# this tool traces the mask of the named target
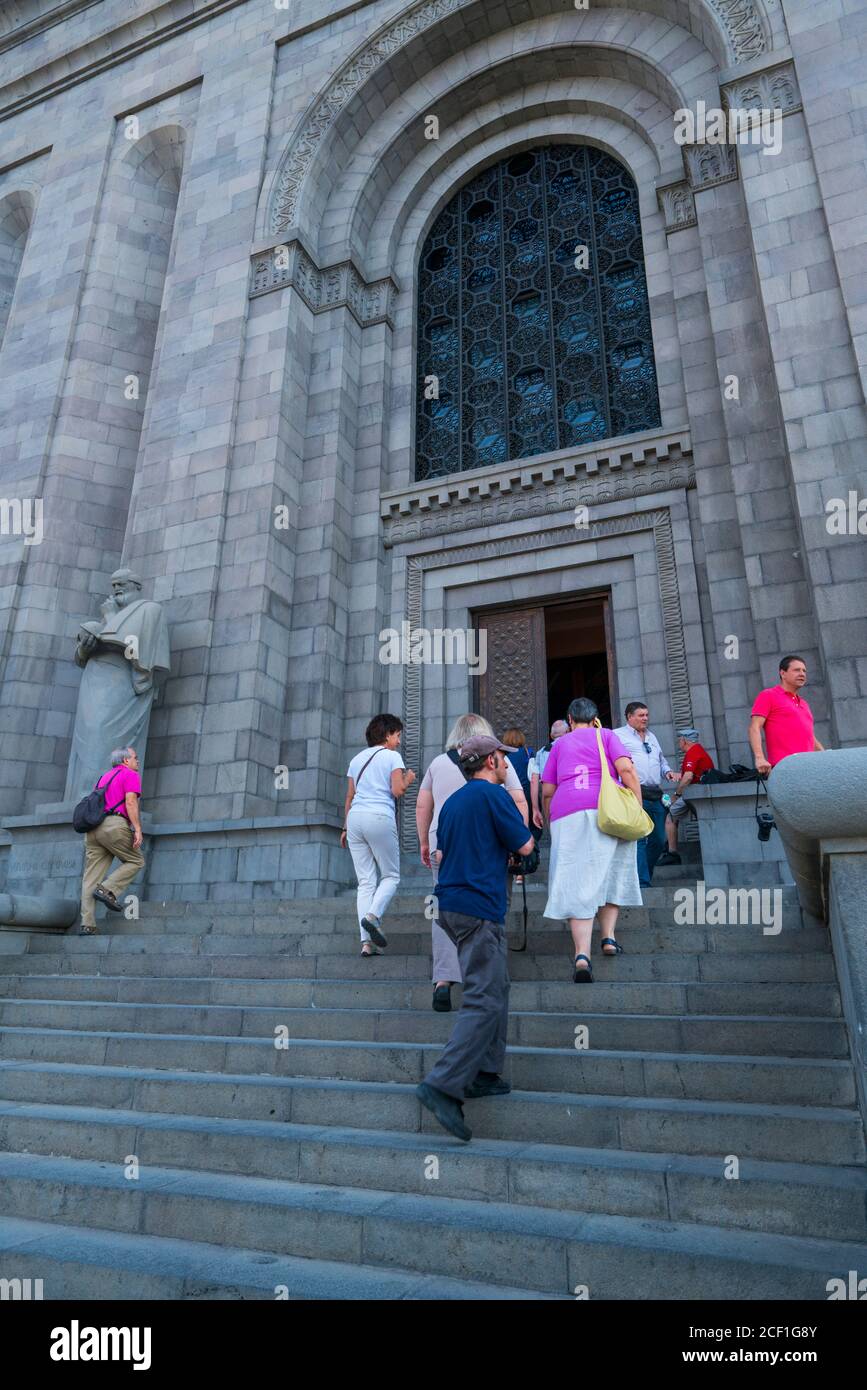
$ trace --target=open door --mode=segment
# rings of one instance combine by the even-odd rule
[[[475,614],[476,631],[485,633],[487,670],[471,682],[471,702],[490,722],[499,736],[510,726],[521,728],[529,745],[537,748],[548,741],[550,724],[565,717],[570,701],[577,696],[587,696],[596,702],[604,725],[615,727],[620,720],[610,600],[606,593],[596,593],[567,599],[559,598],[531,607],[492,610]]]
[[[499,737],[508,727],[519,727],[524,733],[528,744],[536,748],[547,740],[547,681],[544,608],[538,607],[500,610],[476,615],[476,630],[486,634],[487,669],[472,685],[478,684],[478,712],[488,719]]]

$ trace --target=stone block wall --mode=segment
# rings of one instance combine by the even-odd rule
[[[58,23],[47,6],[20,0],[0,28],[0,492],[45,500],[43,543],[0,534],[0,816],[31,816],[63,788],[80,674],[70,658],[77,623],[94,615],[119,562],[136,568],[170,620],[173,667],[152,719],[143,787],[155,830],[147,891],[209,897],[332,890],[350,876],[337,844],[347,759],[361,744],[368,717],[385,704],[408,719],[407,747],[421,763],[439,749],[447,723],[475,698],[465,669],[400,670],[379,663],[379,633],[418,610],[422,622],[469,623],[480,605],[610,589],[620,687],[650,699],[673,758],[673,729],[688,716],[720,761],[746,760],[749,707],[786,649],[806,655],[820,738],[849,745],[867,734],[867,570],[862,536],[829,534],[828,500],[867,492],[865,464],[864,149],[863,16],[844,0],[700,0],[571,7],[558,0],[294,0],[286,10],[257,1],[67,4]],[[663,425],[650,439],[610,441],[461,481],[456,494],[414,483],[416,260],[431,222],[464,180],[510,151],[549,142],[590,141],[626,163],[637,184]],[[772,97],[784,110],[781,154],[676,145],[673,114],[683,105],[754,104]],[[576,504],[590,506],[590,534],[568,529]],[[438,139],[424,135],[429,114],[439,118]]]

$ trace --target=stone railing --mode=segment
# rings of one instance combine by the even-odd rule
[[[769,779],[768,790],[778,828],[804,910],[826,921],[830,932],[862,1113],[867,1124],[867,746],[791,756],[775,767]]]

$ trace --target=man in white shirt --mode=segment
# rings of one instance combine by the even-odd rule
[[[665,847],[665,822],[668,809],[662,800],[665,781],[677,781],[677,775],[668,764],[657,738],[648,728],[649,708],[640,701],[632,701],[625,708],[626,725],[614,730],[631,756],[642,787],[642,797],[644,808],[653,820],[654,829],[646,839],[637,841],[637,863],[640,884],[647,886],[651,884],[653,870]]]
[[[548,745],[539,749],[529,761],[528,768],[531,790],[531,807],[532,823],[537,829],[542,830],[544,822],[540,799],[541,782],[542,776],[547,759],[554,741],[558,738],[569,732],[569,727],[565,720],[558,720],[552,723],[550,731],[550,741]]]

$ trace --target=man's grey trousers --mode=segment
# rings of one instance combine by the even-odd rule
[[[466,1088],[473,1082],[480,1071],[500,1073],[504,1064],[508,1022],[509,979],[507,938],[504,924],[440,910],[439,924],[456,946],[463,984],[462,1003],[449,1040],[441,1056],[426,1078],[428,1084],[458,1100],[463,1100]]]

